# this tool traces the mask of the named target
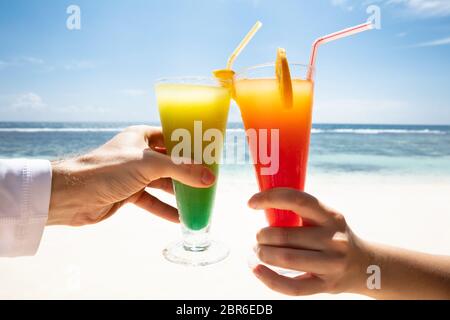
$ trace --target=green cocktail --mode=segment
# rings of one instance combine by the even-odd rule
[[[180,218],[185,227],[191,230],[200,230],[206,228],[209,224],[213,207],[216,188],[216,184],[212,187],[203,189],[190,187],[176,181],[174,183],[174,187],[177,200],[177,205],[181,214]]]
[[[166,148],[168,153],[175,162],[183,158],[184,162],[199,163],[207,166],[214,172],[217,178],[219,168],[218,165],[222,150],[230,101],[230,94],[229,89],[222,87],[215,79],[185,78],[165,80],[156,83],[156,93]],[[196,188],[174,181],[174,186],[183,232],[183,241],[175,244],[164,250],[165,257],[172,262],[191,265],[205,265],[220,261],[227,256],[228,250],[219,244],[208,239],[209,230],[217,182],[209,188]]]

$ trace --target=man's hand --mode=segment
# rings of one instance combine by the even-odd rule
[[[171,178],[194,187],[208,187],[216,181],[213,173],[208,169],[200,165],[175,165],[169,156],[164,154],[163,136],[160,129],[146,126],[135,126],[128,128],[97,149],[85,155],[52,163],[52,189],[48,221],[46,225],[64,225],[79,226],[96,223],[109,217],[113,214],[124,204],[130,202],[169,221],[178,222],[178,213],[177,209],[161,201],[144,190],[147,187],[158,188],[173,194]]]

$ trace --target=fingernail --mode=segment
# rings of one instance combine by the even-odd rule
[[[253,272],[255,276],[259,278],[260,277],[262,272],[261,267],[261,265],[259,264],[257,265],[253,268]]]
[[[201,179],[202,183],[206,184],[204,185],[209,185],[213,183],[215,181],[215,177],[211,172],[211,171],[207,169],[203,169]]]
[[[254,267],[253,270],[252,270],[255,275],[255,276],[259,277],[260,275],[260,271],[258,267],[260,266],[258,265]]]
[[[253,209],[256,209],[257,207],[256,203],[253,199],[253,198],[248,201],[248,206]]]

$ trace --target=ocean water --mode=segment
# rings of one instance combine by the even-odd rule
[[[369,174],[380,174],[450,176],[450,126],[400,125],[373,125],[315,124],[312,129],[309,164],[309,172],[313,174],[321,173],[332,174],[348,173]],[[13,158],[18,157],[55,159],[83,153],[102,144],[132,123],[62,122],[57,123],[9,122],[0,122],[0,158]],[[241,123],[229,123],[225,151],[235,140],[245,142],[245,133]],[[248,165],[236,164],[227,164],[222,166],[223,170],[234,171],[247,170]],[[248,154],[244,156],[249,159]]]

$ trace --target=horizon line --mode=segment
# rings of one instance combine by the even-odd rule
[[[30,120],[26,121],[18,120],[0,120],[0,123],[104,123],[102,124],[113,123],[135,124],[138,125],[147,124],[152,125],[160,123],[157,121],[148,121],[150,122],[136,121],[101,121],[87,120],[89,121],[75,120],[64,121],[58,120],[38,121]],[[377,123],[369,122],[365,123],[361,122],[344,123],[334,122],[313,122],[312,125],[364,125],[368,126],[373,125],[380,125],[403,126],[450,126],[450,123]],[[228,124],[243,124],[242,121],[229,121]]]

